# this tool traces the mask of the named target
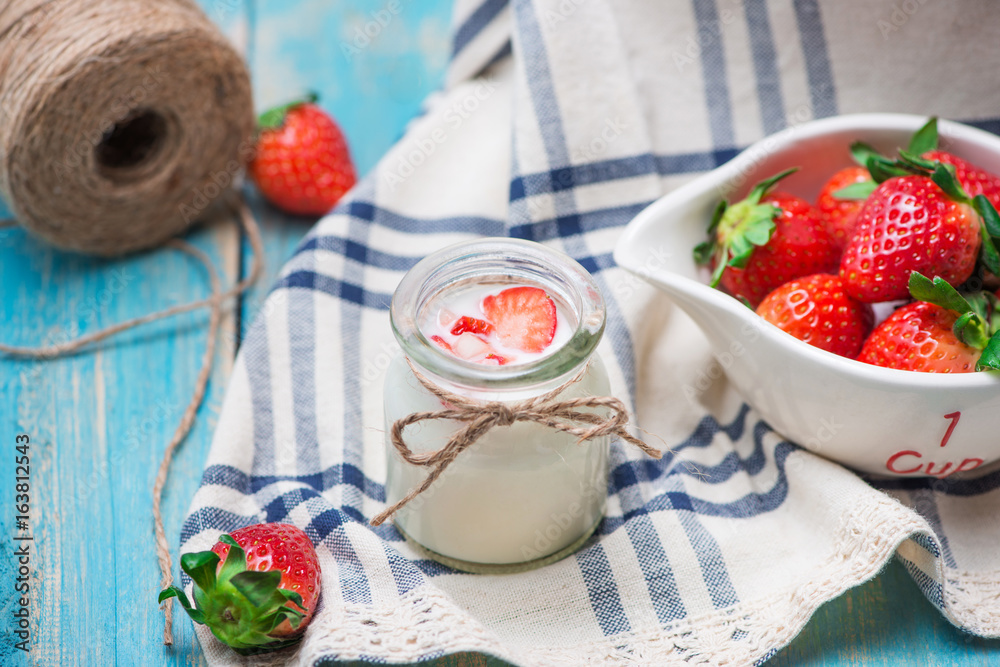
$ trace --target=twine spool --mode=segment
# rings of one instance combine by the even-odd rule
[[[193,223],[213,199],[226,190],[252,153],[253,109],[250,79],[242,59],[192,0],[10,0],[0,5],[0,191],[19,223],[30,232],[63,249],[110,257],[160,245]]]

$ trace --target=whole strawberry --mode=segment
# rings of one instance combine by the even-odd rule
[[[974,371],[979,351],[959,340],[952,331],[958,315],[937,305],[924,302],[915,302],[898,309],[878,326],[869,337],[858,357],[859,361],[875,365],[903,370],[942,373],[962,373]]]
[[[840,273],[848,293],[863,302],[878,302],[905,299],[908,295],[908,278],[913,271],[942,278],[951,285],[959,285],[972,275],[980,247],[980,217],[969,203],[952,198],[930,177],[922,175],[894,176],[881,183],[867,199],[859,214],[857,224],[841,258]]]
[[[315,95],[306,99],[268,111],[260,117],[258,125],[259,133],[255,155],[249,166],[249,173],[264,197],[277,207],[294,214],[316,216],[326,214],[356,182],[356,176],[345,139],[340,129],[330,116],[315,104]]]
[[[729,294],[745,300],[755,308],[770,291],[788,281],[806,275],[834,271],[840,254],[826,230],[818,210],[805,200],[790,194],[769,192],[778,181],[791,173],[792,169],[758,183],[744,200],[731,205],[721,201],[709,227],[709,240],[694,249],[696,262],[713,265],[712,286],[721,285]]]
[[[871,177],[866,167],[852,166],[837,171],[824,185],[821,189],[816,202],[816,207],[820,212],[825,225],[836,246],[842,250],[846,245],[854,228],[858,214],[864,203],[863,199],[843,198],[838,193],[851,186],[870,182]]]
[[[916,272],[910,276],[909,289],[916,301],[898,309],[871,332],[857,359],[868,364],[903,370],[939,373],[963,373],[981,370],[1000,370],[1000,324],[997,320],[997,298],[987,291],[962,295],[941,278],[930,279]]]
[[[160,593],[159,602],[176,596],[194,622],[206,625],[218,639],[244,655],[279,649],[297,642],[313,616],[321,587],[320,567],[312,543],[303,531],[291,524],[254,524],[221,536],[211,551],[183,554],[180,567],[194,580],[193,594],[195,606],[191,606],[184,591],[173,585]]]
[[[847,295],[839,276],[828,274],[815,274],[788,282],[769,293],[755,310],[762,318],[795,337],[818,348],[852,359],[856,357],[873,326],[874,316],[871,306],[857,301]]]

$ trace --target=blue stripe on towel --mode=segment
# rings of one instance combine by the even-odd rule
[[[805,61],[807,78],[811,95],[812,117],[817,118],[838,115],[838,106],[837,95],[821,13],[818,0],[794,0],[794,7]]]
[[[495,19],[508,4],[508,0],[486,0],[454,31],[452,50],[452,58],[460,53],[491,22]]]
[[[684,617],[687,613],[683,600],[678,591],[674,574],[668,556],[663,548],[663,540],[652,521],[647,516],[640,516],[626,524],[626,530],[636,553],[637,560],[642,570],[654,609],[660,622],[665,624]]]
[[[597,622],[606,636],[631,630],[631,626],[622,605],[617,585],[604,549],[599,542],[576,553],[576,560],[587,589],[590,600]]]

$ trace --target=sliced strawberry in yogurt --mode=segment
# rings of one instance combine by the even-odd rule
[[[557,328],[557,308],[554,302],[543,289],[529,286],[521,286],[506,289],[495,295],[486,296],[482,302],[483,311],[489,321],[493,323],[497,338],[503,345],[532,353],[542,352],[553,342]]]

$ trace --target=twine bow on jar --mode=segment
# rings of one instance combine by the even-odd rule
[[[589,396],[556,401],[557,396],[583,376],[582,372],[569,381],[549,392],[514,404],[499,402],[478,402],[443,389],[426,378],[407,360],[415,377],[426,390],[451,407],[435,411],[415,412],[395,421],[392,426],[390,437],[392,444],[403,459],[412,465],[431,468],[427,477],[403,498],[373,518],[370,523],[374,526],[379,526],[404,506],[431,486],[459,455],[494,427],[510,426],[517,422],[532,422],[576,436],[580,442],[604,436],[614,435],[637,447],[652,458],[660,459],[663,453],[630,434],[625,428],[629,419],[627,408],[621,400],[612,396]],[[435,451],[414,453],[406,443],[403,436],[405,428],[420,421],[448,419],[467,423],[449,439],[443,447]],[[610,412],[606,417],[584,409],[604,408]]]

